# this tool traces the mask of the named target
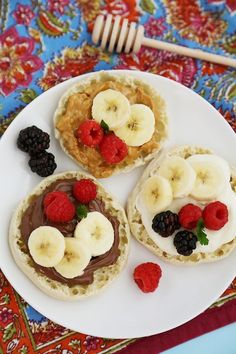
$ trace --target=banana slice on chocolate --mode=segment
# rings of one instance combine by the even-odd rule
[[[28,245],[30,253],[34,261],[38,264],[44,267],[53,267],[57,265],[62,259],[64,255],[65,247],[65,239],[63,235],[60,231],[53,227],[49,226],[40,226],[31,233],[28,241]]]
[[[77,239],[73,237],[65,237],[65,251],[64,256],[60,262],[57,266],[55,266],[56,271],[64,277],[69,279],[74,278],[83,274],[84,269],[86,268],[90,261],[91,257],[91,253],[86,244]]]
[[[82,219],[78,224],[75,230],[74,234],[75,238],[87,244],[91,252],[92,256],[98,256],[103,254],[110,250],[113,244],[114,240],[114,230],[112,225],[110,221],[102,214],[96,211],[88,213],[86,218]]]

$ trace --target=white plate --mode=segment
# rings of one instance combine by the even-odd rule
[[[37,98],[22,111],[7,130],[0,142],[0,194],[1,198],[0,207],[1,220],[0,225],[1,242],[0,247],[0,261],[2,270],[17,292],[30,304],[45,316],[58,323],[73,330],[97,336],[115,338],[122,338],[146,336],[169,330],[186,322],[202,312],[217,299],[233,279],[236,274],[236,250],[226,259],[214,263],[195,266],[177,266],[166,263],[158,259],[135,241],[131,241],[131,250],[127,266],[118,279],[102,293],[98,296],[75,302],[62,302],[49,297],[39,290],[18,268],[12,258],[8,245],[8,227],[12,212],[22,198],[26,196],[41,179],[30,171],[27,165],[27,155],[16,148],[16,140],[19,130],[33,123],[51,134],[51,145],[50,150],[55,154],[58,165],[56,172],[60,172],[68,169],[77,169],[76,165],[65,156],[53,136],[52,116],[60,97],[66,89],[84,77],[92,74],[88,74],[83,76],[69,80],[47,91]],[[235,153],[236,149],[236,137],[233,131],[220,114],[202,98],[187,88],[171,80],[151,74],[131,71],[126,73],[145,79],[157,89],[167,102],[170,125],[170,138],[168,142],[168,146],[179,144],[199,144],[206,147],[212,148],[231,163],[236,165]],[[162,268],[163,274],[158,290],[151,294],[143,294],[137,287],[132,278],[133,269],[137,264],[148,261],[158,262]],[[130,192],[136,183],[143,169],[140,168],[131,173],[113,177],[102,181],[106,188],[116,195],[124,206]]]

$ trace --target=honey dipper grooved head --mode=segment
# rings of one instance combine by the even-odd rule
[[[128,23],[128,19],[123,19],[119,16],[114,17],[109,13],[106,18],[102,15],[100,15],[96,18],[92,34],[92,40],[94,44],[98,44],[103,49],[107,48],[109,52],[117,51],[119,54],[122,50],[126,53],[134,52],[134,53],[138,52],[141,46],[144,35],[144,27],[141,25],[136,26],[135,22]]]

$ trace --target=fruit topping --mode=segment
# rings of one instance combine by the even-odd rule
[[[210,230],[218,230],[222,228],[228,221],[228,211],[227,206],[219,201],[215,201],[207,205],[204,209],[202,214],[205,227]]]
[[[48,134],[35,126],[30,126],[20,131],[17,140],[17,145],[19,149],[30,154],[30,159],[28,163],[32,171],[36,173],[42,177],[47,177],[53,173],[57,166],[55,162],[55,158],[53,154],[44,151],[49,148],[50,142],[50,138]]]
[[[64,277],[70,279],[82,275],[84,270],[89,263],[91,258],[91,254],[89,250],[86,245],[73,237],[65,237],[65,251],[64,256],[60,262],[60,263],[55,266],[56,271]]]
[[[145,293],[153,292],[158,287],[159,281],[162,275],[162,272],[160,266],[154,263],[150,262],[146,262],[139,265],[135,268],[133,275],[134,280],[140,289]]]
[[[178,214],[179,220],[180,223],[183,228],[190,230],[194,229],[197,225],[198,221],[201,217],[202,216],[202,212],[201,208],[193,204],[189,203],[190,204],[187,204],[181,208]]]
[[[192,254],[193,250],[196,249],[197,237],[195,234],[189,231],[183,230],[185,231],[181,231],[177,232],[174,238],[174,244],[176,248],[178,253],[184,256],[188,256]]]
[[[55,228],[50,226],[40,226],[31,233],[28,241],[28,245],[30,253],[34,261],[38,264],[44,267],[53,267],[57,265],[62,259],[64,255],[65,247],[65,239],[61,232]]]
[[[162,212],[156,215],[155,216],[152,221],[152,229],[163,237],[167,237],[171,235],[177,230],[181,227],[180,226],[178,215],[168,210],[169,211]]]
[[[158,171],[159,174],[164,177],[170,182],[172,189],[174,198],[178,198],[187,196],[192,191],[196,178],[196,174],[194,170],[191,166],[185,159],[178,156],[172,156],[165,159],[161,164]]]
[[[110,164],[115,164],[121,162],[127,156],[128,152],[128,148],[126,144],[119,138],[113,133],[111,133],[104,136],[102,141],[100,144],[100,152],[105,161]]]
[[[68,199],[68,197],[66,193],[61,191],[53,191],[55,192],[51,192],[47,193],[45,197],[44,198],[43,202],[44,208],[45,208],[56,199],[58,198],[61,199],[63,198]]]
[[[76,132],[76,136],[81,142],[83,144],[90,147],[94,147],[100,144],[103,138],[103,130],[99,124],[94,120],[87,120],[83,122],[82,122],[77,131]]]
[[[95,183],[92,180],[88,179],[82,179],[80,180],[75,182],[73,186],[73,194],[74,196],[79,202],[87,204],[88,203],[92,200],[96,198],[97,192],[97,187]]]
[[[82,219],[77,225],[75,230],[74,237],[82,242],[85,242],[91,253],[95,257],[101,255],[105,253],[110,250],[113,244],[114,240],[114,230],[112,225],[110,221],[100,212],[95,211],[87,214],[87,217]]]
[[[54,170],[56,169],[57,165],[55,162],[55,158],[53,154],[45,151],[32,155],[28,163],[32,171],[32,172],[36,172],[39,176],[44,177],[46,177],[52,174],[53,174]]]
[[[48,219],[51,221],[60,223],[64,222],[68,222],[72,220],[75,215],[75,207],[73,203],[71,202],[69,198],[64,196],[64,193],[57,194],[55,197],[55,193],[60,193],[58,192],[51,192],[46,195],[44,201],[44,212]]]
[[[161,176],[155,175],[157,176],[152,176],[147,179],[144,183],[141,190],[141,196],[143,201],[150,212],[155,213],[159,213],[166,209],[171,203],[173,198],[172,193],[171,185],[167,179]]]
[[[230,171],[229,166],[226,161],[219,157],[214,155],[206,154],[197,154],[191,156],[186,160],[192,167],[195,171],[196,175],[195,183],[192,190],[190,194],[193,198],[197,200],[210,201],[216,199],[223,191],[225,187],[226,183],[228,183],[230,179]]]
[[[25,152],[29,152],[30,154],[34,154],[40,152],[49,148],[50,140],[50,138],[48,134],[37,127],[36,126],[32,126],[24,129],[20,131],[20,132],[17,139],[17,145],[19,149]]]
[[[98,93],[93,100],[92,111],[92,116],[99,124],[103,120],[109,127],[112,131],[113,129],[121,126],[126,122],[130,115],[130,107],[129,100],[120,92],[112,89],[108,89]]]
[[[153,113],[151,109],[147,106],[143,104],[132,104],[131,107],[131,114],[128,118],[126,122],[122,126],[115,129],[115,134],[124,141],[127,145],[132,146],[140,146],[147,142],[151,139],[155,129],[155,118]]]

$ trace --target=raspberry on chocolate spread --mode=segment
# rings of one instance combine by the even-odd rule
[[[78,221],[75,216],[70,222],[64,223],[56,223],[48,220],[43,211],[44,207],[43,202],[45,195],[50,192],[57,191],[61,191],[67,193],[71,201],[77,206],[79,203],[74,197],[72,191],[73,185],[76,181],[76,179],[62,179],[53,183],[44,190],[42,194],[33,197],[29,206],[23,214],[20,227],[21,237],[24,243],[24,249],[26,246],[27,253],[30,255],[28,248],[28,238],[33,230],[40,226],[46,225],[55,227],[66,237],[73,237],[74,231]],[[78,285],[85,285],[93,283],[93,274],[98,268],[114,264],[117,260],[120,254],[119,247],[119,222],[116,217],[112,216],[105,210],[105,206],[103,201],[99,199],[93,199],[87,206],[90,211],[98,211],[105,215],[110,221],[114,229],[114,242],[111,249],[104,254],[100,256],[92,258],[89,264],[85,269],[83,275],[70,279],[65,278],[58,273],[54,268],[49,268],[43,267],[35,263],[32,258],[32,263],[35,269],[39,271],[49,278],[71,286]]]

